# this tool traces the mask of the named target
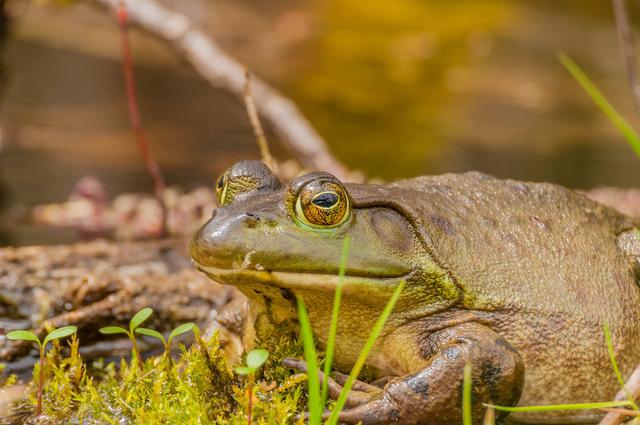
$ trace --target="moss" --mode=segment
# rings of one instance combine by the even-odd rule
[[[177,359],[165,353],[145,360],[142,369],[135,359],[106,363],[98,361],[86,366],[79,353],[79,340],[74,337],[69,342],[69,350],[62,350],[63,346],[56,341],[46,355],[43,412],[53,424],[114,424],[129,423],[162,424],[190,423],[199,424],[247,424],[246,412],[249,392],[246,379],[233,374],[220,346],[217,335],[207,338],[196,337],[195,343],[188,348],[182,345]],[[303,419],[295,417],[305,410],[306,399],[303,395],[306,378],[304,374],[297,374],[281,365],[282,358],[301,354],[301,348],[295,339],[275,335],[258,343],[270,352],[269,360],[256,376],[253,404],[253,424],[278,424],[303,423]],[[28,385],[28,400],[35,406],[37,388],[35,382]],[[34,377],[39,372],[37,364],[34,368]]]

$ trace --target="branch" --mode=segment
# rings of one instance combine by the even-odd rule
[[[259,147],[261,154],[262,160],[271,168],[274,173],[277,172],[276,168],[276,164],[270,152],[264,131],[260,122],[254,99],[251,90],[251,74],[245,67],[245,75],[244,98],[247,114]]]
[[[245,75],[243,65],[220,48],[214,39],[195,26],[185,15],[166,8],[153,0],[134,0],[127,5],[130,23],[138,26],[150,34],[171,44],[177,51],[181,52],[199,74],[213,86],[233,93],[241,100],[244,96]],[[252,92],[258,112],[267,120],[280,140],[303,165],[309,168],[327,171],[341,178],[347,177],[347,169],[329,151],[325,142],[304,116],[295,104],[261,79],[254,77],[252,81]],[[93,2],[107,8],[116,14],[118,0],[93,0]]]
[[[636,109],[640,112],[640,86],[637,79],[636,59],[634,38],[629,19],[625,0],[612,0],[619,42],[622,52],[629,85],[632,91],[632,96]]]

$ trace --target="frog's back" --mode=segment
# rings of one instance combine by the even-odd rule
[[[394,183],[392,187],[417,194],[410,208],[421,221],[423,238],[462,290],[463,296],[458,307],[478,320],[488,323],[508,339],[524,355],[526,374],[525,387],[520,404],[534,404],[580,402],[609,399],[616,393],[617,385],[610,367],[603,331],[603,324],[609,323],[623,373],[628,375],[640,361],[640,292],[633,260],[621,247],[619,238],[640,226],[639,220],[625,216],[578,193],[553,184],[501,180],[477,173],[417,178]],[[573,412],[573,418],[583,414]]]

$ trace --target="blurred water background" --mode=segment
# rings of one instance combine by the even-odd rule
[[[587,0],[477,0],[324,0],[174,0],[167,3],[183,11],[214,35],[224,48],[296,102],[328,142],[334,154],[348,166],[386,180],[423,174],[479,170],[504,178],[554,182],[579,189],[603,185],[640,186],[640,163],[620,136],[555,58],[561,49],[575,59],[626,117],[638,124],[640,113],[634,110],[619,50],[610,2]],[[12,22],[2,48],[0,83],[0,196],[5,213],[0,232],[0,244],[72,241],[72,233],[29,231],[7,218],[7,211],[65,199],[79,178],[89,174],[103,181],[111,194],[129,191],[148,191],[152,188],[131,134],[122,79],[118,32],[112,17],[85,4],[64,6],[9,0]],[[132,38],[140,102],[145,127],[168,182],[188,188],[203,184],[211,185],[218,174],[239,159],[258,157],[258,152],[242,103],[227,93],[211,88],[162,43],[136,31]],[[271,147],[280,158],[288,157],[271,134]],[[637,10],[631,16],[640,23]]]

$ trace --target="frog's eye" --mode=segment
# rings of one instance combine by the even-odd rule
[[[228,176],[229,172],[228,170],[218,178],[216,185],[216,195],[218,202],[221,207],[225,205],[225,201],[228,183]]]
[[[350,208],[349,199],[345,190],[339,182],[333,181],[329,181],[316,180],[308,183],[299,191],[295,205],[295,217],[303,223],[316,228],[324,228],[335,227],[345,222],[349,216]]]

